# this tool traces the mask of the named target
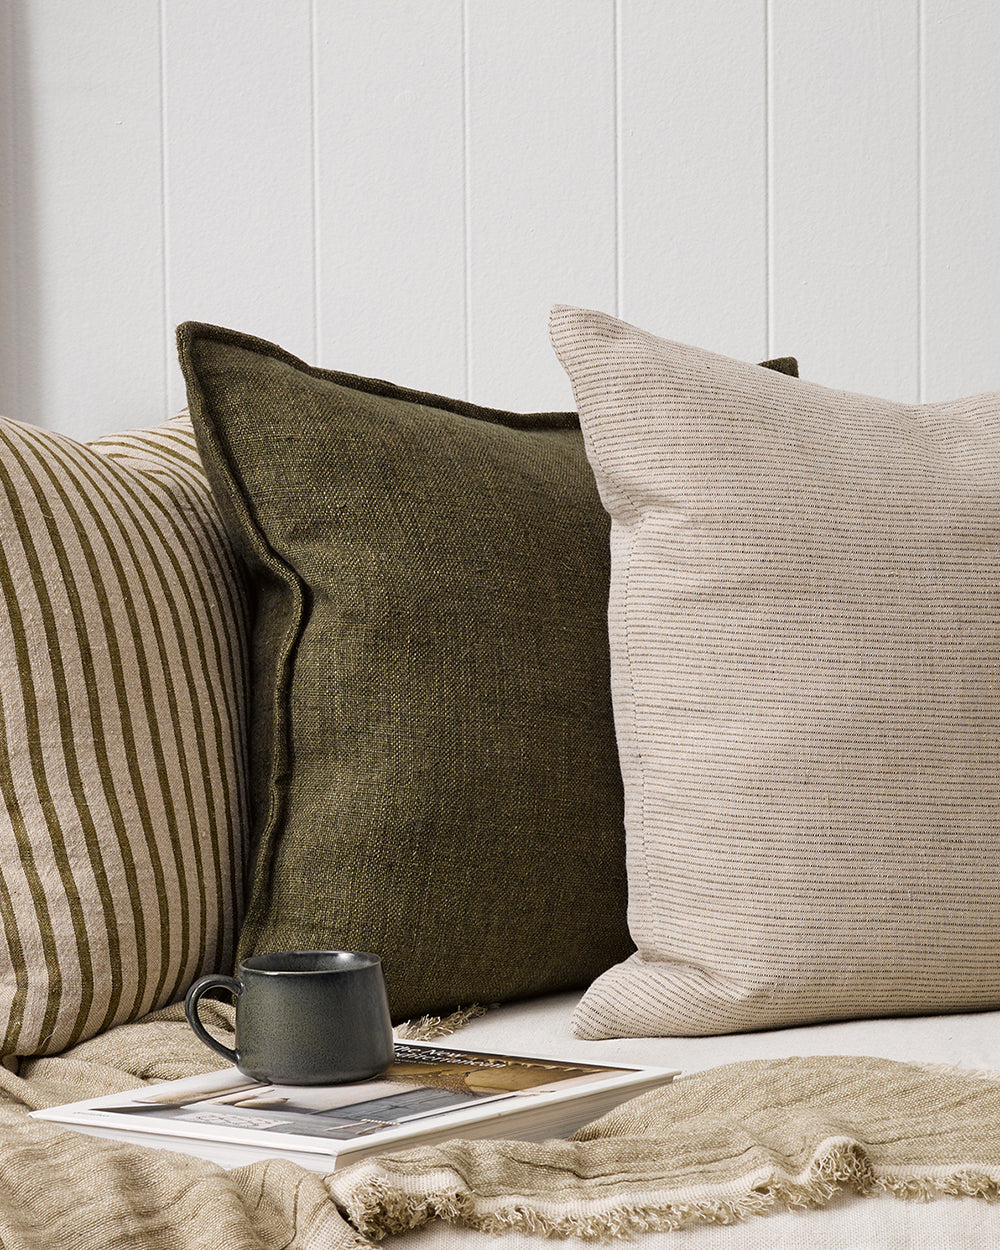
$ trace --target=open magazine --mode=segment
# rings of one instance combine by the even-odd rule
[[[671,1080],[676,1072],[659,1068],[613,1067],[452,1049],[435,1044],[409,1041],[395,1044],[394,1061],[386,1071],[364,1082],[330,1086],[282,1086],[257,1083],[234,1068],[33,1112],[37,1118],[55,1121],[87,1133],[182,1151],[232,1167],[275,1155],[290,1159],[316,1172],[330,1172],[371,1155],[454,1138],[490,1137],[533,1140],[565,1136],[629,1098]]]

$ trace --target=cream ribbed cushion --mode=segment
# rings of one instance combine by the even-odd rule
[[[615,720],[625,786],[630,928],[638,953],[595,980],[577,1010],[573,1027],[583,1037],[711,1034],[858,1016],[940,1012],[1000,1005],[1000,394],[916,407],[827,389],[649,335],[603,314],[557,306],[550,322],[554,346],[573,383],[591,464],[613,523],[609,620]]]
[[[178,997],[197,974],[229,965],[242,898],[246,827],[245,718],[247,608],[244,586],[207,486],[187,417],[154,429],[103,438],[89,444],[0,418],[0,919],[0,1054],[23,1055],[53,1052]]]

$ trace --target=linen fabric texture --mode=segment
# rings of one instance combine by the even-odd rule
[[[1000,1194],[1000,1082],[995,1073],[921,1070],[920,1066],[873,1057],[828,1055],[739,1062],[689,1074],[624,1102],[562,1141],[455,1140],[372,1156],[325,1178],[338,1208],[359,1232],[375,1243],[440,1220],[508,1238],[512,1231],[574,1241],[575,1246],[643,1237],[639,1245],[671,1245],[648,1234],[736,1222],[791,1209],[799,1214],[798,1247],[991,1244],[960,1239],[966,1229],[950,1221],[946,1242],[935,1243],[928,1227],[869,1206],[865,1234],[858,1242],[842,1240],[849,1194],[890,1195],[921,1204],[944,1195],[996,1201]],[[748,1240],[732,1228],[723,1244],[745,1248]],[[819,1219],[805,1210],[835,1203],[832,1216]],[[769,1231],[750,1244],[776,1245]]]
[[[633,949],[627,931],[622,790],[611,706],[606,611],[609,572],[608,523],[586,458],[576,413],[508,413],[308,365],[272,344],[224,329],[189,322],[179,330],[180,357],[202,456],[224,514],[255,576],[257,613],[253,649],[254,869],[239,956],[286,948],[371,949],[383,959],[393,1019],[583,986]]]
[[[3,1250],[109,1250],[363,1250],[388,1233],[424,1226],[419,1243],[431,1250],[486,1250],[485,1244],[531,1250],[544,1232],[575,1250],[642,1232],[643,1250],[674,1250],[678,1227],[698,1226],[680,1241],[727,1250],[815,1250],[848,1247],[989,1247],[1000,1243],[1000,1082],[987,1074],[950,1069],[937,1072],[886,1059],[840,1056],[745,1061],[691,1074],[624,1104],[563,1142],[457,1141],[385,1154],[321,1176],[277,1156],[230,1168],[181,1152],[86,1135],[63,1124],[28,1117],[27,1112],[225,1067],[192,1033],[178,1004],[61,1053],[24,1063],[19,1077],[0,1067],[0,1162],[5,1180],[0,1226]],[[204,1002],[208,1026],[230,1045],[234,1013],[223,1004]],[[944,1196],[979,1196],[982,1201],[911,1201]],[[721,1226],[747,1217],[742,1229]],[[459,1033],[445,1042],[467,1045]]]
[[[638,951],[594,981],[575,1012],[574,1029],[582,1037],[714,1034],[842,1018],[980,1009],[1000,1004],[1000,829],[1000,395],[990,394],[920,407],[827,389],[656,337],[598,312],[556,306],[551,317],[552,342],[573,383],[587,449],[612,526],[609,621],[614,709],[625,790],[630,929]]]
[[[218,499],[256,579],[252,755],[256,859],[239,956],[285,948],[362,949],[382,956],[394,1021],[475,1001],[490,1002],[583,985],[628,953],[622,792],[613,729],[605,620],[608,528],[573,413],[511,414],[308,366],[273,345],[223,329],[189,323],[179,330],[180,355],[202,455]]]
[[[246,774],[247,601],[245,579],[219,519],[198,455],[189,419],[181,416],[151,430],[129,432],[86,443],[0,418],[0,840],[0,1046],[4,1057],[51,1053],[178,998],[197,975],[231,963],[242,904],[248,821]]]

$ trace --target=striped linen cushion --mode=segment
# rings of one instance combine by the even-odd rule
[[[247,818],[245,745],[248,609],[242,574],[218,518],[186,415],[156,427],[84,443],[0,418],[0,907],[5,941],[0,958],[0,1049],[5,1056],[51,1053],[179,997],[197,974],[230,965],[242,903]]]
[[[551,324],[554,345],[573,382],[589,457],[612,522],[609,624],[615,718],[625,789],[630,928],[638,951],[595,981],[576,1010],[575,1029],[583,1037],[726,1033],[841,1018],[996,1008],[1000,997],[1000,394],[917,407],[830,390],[657,338],[600,313],[556,307]]]

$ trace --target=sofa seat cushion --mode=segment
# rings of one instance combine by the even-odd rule
[[[745,1060],[769,1060],[795,1056],[852,1055],[949,1065],[985,1071],[1000,1071],[1000,1010],[937,1015],[872,1017],[782,1028],[694,1037],[672,1036],[615,1037],[596,1040],[580,1038],[573,1021],[583,997],[579,992],[546,995],[527,1001],[503,1003],[470,1020],[452,1036],[456,1045],[493,1053],[516,1053],[602,1064],[644,1065],[693,1072]]]

